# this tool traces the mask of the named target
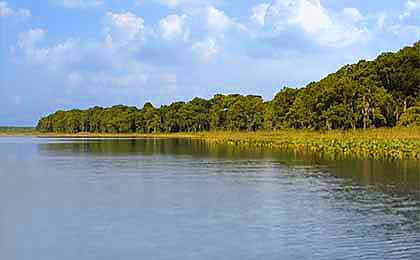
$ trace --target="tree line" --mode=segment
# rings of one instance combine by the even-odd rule
[[[217,94],[210,99],[195,98],[188,102],[177,102],[157,108],[147,102],[141,109],[134,107],[119,105],[108,108],[96,107],[85,110],[58,111],[41,119],[37,126],[38,131],[70,133],[86,132],[99,133],[117,133],[200,132],[214,130],[245,131],[272,130],[289,128],[300,129],[314,129],[318,130],[371,128],[420,125],[420,42],[394,53],[384,53],[372,61],[362,60],[356,64],[344,66],[335,73],[329,75],[318,82],[313,82],[302,88],[284,88],[270,101],[264,101],[261,96],[232,94],[228,95]]]

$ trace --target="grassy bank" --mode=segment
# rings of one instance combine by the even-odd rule
[[[323,132],[286,130],[288,131],[248,133],[213,133],[203,134],[202,138],[215,143],[227,143],[238,146],[254,146],[267,147],[275,149],[288,150],[305,153],[314,153],[331,158],[344,157],[370,158],[379,159],[420,159],[420,129],[374,129],[376,130],[358,131],[335,131]]]
[[[20,135],[35,135],[38,133],[34,127],[14,127],[0,126],[0,136],[9,135],[13,136]]]
[[[86,133],[72,134],[50,133],[42,133],[31,131],[12,131],[2,132],[3,135],[29,135],[41,137],[60,138],[58,137],[67,138],[73,137],[82,138],[183,138],[204,140],[213,144],[227,144],[245,148],[251,146],[295,151],[300,152],[316,153],[325,156],[334,157],[353,157],[383,159],[420,159],[420,128],[394,128],[392,129],[375,129],[363,131],[333,131],[323,132],[309,131],[287,130],[271,132],[219,132],[160,134],[102,134]]]

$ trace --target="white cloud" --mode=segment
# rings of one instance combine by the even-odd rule
[[[90,75],[90,78],[88,78],[88,82],[98,85],[116,87],[125,87],[127,88],[139,86],[143,86],[147,81],[148,77],[140,71],[132,73],[128,72],[123,75],[113,75],[108,73],[102,72]]]
[[[411,16],[415,11],[420,9],[420,0],[409,0],[406,2],[404,14],[400,15],[400,19],[403,19]]]
[[[55,69],[58,67],[76,62],[80,60],[80,56],[77,51],[78,49],[78,42],[74,40],[70,39],[56,45],[46,48],[42,48],[38,47],[38,44],[43,41],[46,35],[46,31],[42,29],[36,28],[38,29],[32,29],[26,32],[20,33],[18,37],[18,46],[23,52],[25,59],[30,63],[35,64],[48,65]]]
[[[60,0],[60,4],[65,7],[68,8],[96,8],[101,7],[104,5],[104,1],[102,0]]]
[[[281,31],[291,25],[299,26],[305,31],[309,33],[314,33],[330,26],[331,22],[327,13],[318,0],[275,0],[269,8],[267,16],[273,26],[276,31]]]
[[[252,8],[251,12],[252,12],[250,19],[256,24],[259,26],[264,26],[265,22],[265,17],[270,4],[264,3],[260,4],[259,4],[253,7]]]
[[[84,81],[84,79],[83,75],[79,72],[78,72],[73,71],[69,73],[66,78],[67,84],[74,87],[77,86],[81,86]]]
[[[65,78],[67,86],[72,87],[76,87],[91,86],[95,88],[101,88],[106,87],[115,88],[113,87],[122,88],[120,87],[126,88],[141,87],[145,85],[148,81],[148,76],[141,70],[133,70],[129,67],[126,67],[124,73],[112,73],[105,71],[86,72],[78,71],[71,71],[66,74]]]
[[[182,40],[187,41],[189,36],[189,32],[187,28],[186,27],[186,20],[187,16],[185,15],[180,16],[178,15],[169,15],[161,20],[159,23],[159,26],[162,38],[166,40],[171,40],[179,38],[184,39]]]
[[[136,49],[142,44],[145,39],[145,32],[144,19],[135,15],[131,12],[121,13],[117,13],[107,12],[105,19],[105,26],[104,30],[106,35],[106,46],[110,48],[132,48]]]
[[[215,39],[210,38],[204,41],[197,42],[192,46],[192,50],[197,54],[198,54],[201,59],[205,61],[209,60],[218,54],[219,50],[219,48],[218,44]]]
[[[345,8],[342,13],[343,13],[343,18],[348,19],[346,20],[350,22],[354,22],[356,23],[361,21],[365,18],[363,16],[358,9],[354,8]]]
[[[14,17],[27,18],[31,16],[31,14],[30,10],[26,9],[18,9],[16,10],[10,7],[9,8],[8,2],[2,1],[0,1],[0,17]]]
[[[22,48],[30,48],[34,47],[35,44],[40,41],[43,40],[46,34],[46,31],[42,29],[38,28],[34,29],[32,29],[26,32],[22,33],[19,34],[18,41],[18,46]]]
[[[172,9],[174,8],[185,7],[201,7],[210,5],[218,3],[224,1],[222,0],[151,0],[154,2],[165,6]],[[137,4],[140,5],[146,0],[137,0]]]
[[[385,13],[378,14],[380,15],[377,18],[376,25],[379,30],[381,30],[385,29],[385,27],[387,19],[387,13],[383,12]]]
[[[185,2],[189,2],[188,1],[178,0],[154,0],[159,3],[167,6],[171,8],[173,8]]]
[[[222,32],[227,29],[234,24],[233,22],[223,11],[216,8],[212,6],[208,6],[206,10],[206,14],[207,24],[209,31],[214,32]]]
[[[409,0],[408,2],[407,0],[406,6],[409,11],[414,11],[412,10],[420,9],[420,0]]]
[[[6,2],[0,2],[0,16],[6,17],[4,16],[10,16],[13,12],[13,10],[12,9],[8,7],[8,3]]]
[[[225,34],[232,33],[242,32],[247,29],[241,24],[235,21],[227,15],[221,10],[211,5],[196,9],[187,15],[170,15],[162,19],[159,23],[159,29],[160,35],[164,40],[182,39],[186,42],[193,42],[193,44],[186,49],[176,49],[175,52],[188,52],[191,50],[203,61],[207,61],[215,57],[221,50],[225,39],[230,38],[225,36]],[[178,45],[176,48],[183,48]]]
[[[133,87],[144,87],[150,80],[156,86],[172,84],[176,84],[176,77],[165,77],[168,73],[160,67],[149,65],[138,60],[131,46],[136,46],[144,40],[144,20],[130,13],[119,14],[107,13],[105,20],[104,30],[106,34],[104,39],[98,38],[97,40],[79,41],[68,39],[60,43],[48,46],[47,31],[39,28],[20,33],[18,38],[16,55],[20,55],[28,64],[43,65],[46,70],[54,73],[54,77],[62,77],[65,85],[73,90],[77,87],[90,86],[94,89],[120,87],[126,90]],[[103,46],[113,48],[108,49]]]
[[[420,38],[420,26],[410,25],[395,23],[396,24],[391,24],[387,26],[387,32],[391,32],[393,34],[399,38],[397,39],[404,39],[408,42],[415,42],[419,40]]]
[[[196,38],[202,39],[210,37],[215,38],[223,38],[225,33],[230,32],[243,32],[247,30],[245,26],[229,16],[222,10],[212,5],[208,5],[198,8],[194,8],[185,12],[188,14],[187,18],[187,27],[192,30],[190,31],[192,38],[199,36]]]
[[[411,16],[416,17],[413,15],[415,10],[420,10],[420,0],[416,1],[408,1],[404,12],[398,16],[396,14],[388,13],[383,12],[378,15],[376,23],[376,28],[378,32],[385,33],[389,36],[393,36],[400,40],[404,41],[406,44],[416,42],[420,39],[420,25],[409,18],[411,18]]]
[[[265,22],[271,28],[272,32],[277,33],[285,31],[291,28],[297,28],[304,32],[308,37],[313,39],[320,45],[332,47],[341,47],[349,45],[357,41],[361,40],[366,32],[366,29],[358,24],[363,17],[356,8],[346,8],[340,13],[334,13],[329,11],[321,4],[320,0],[275,0],[268,9]]]

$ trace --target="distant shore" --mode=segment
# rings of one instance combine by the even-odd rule
[[[63,133],[44,133],[33,131],[14,131],[0,132],[0,136],[27,136],[43,138],[158,138],[170,138],[203,140],[212,144],[227,144],[243,148],[250,147],[259,147],[314,153],[335,158],[336,157],[352,157],[382,159],[420,159],[420,128],[393,128],[389,129],[379,129],[348,131],[331,131],[321,132],[305,130],[282,130],[270,132],[213,132],[191,133],[155,133],[151,134],[131,133],[122,134],[106,133],[79,133],[75,134]]]

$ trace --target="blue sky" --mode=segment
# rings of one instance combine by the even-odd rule
[[[385,51],[394,51],[420,40],[420,0],[345,0],[341,1],[329,0],[151,0],[0,0],[0,125],[34,125],[39,117],[60,109],[85,108],[97,105],[108,106],[119,104],[142,106],[146,101],[150,101],[157,106],[177,100],[188,100],[196,96],[208,98],[217,93],[258,94],[269,100],[284,86],[301,87],[312,81],[318,80],[342,66],[363,59],[371,59]]]

